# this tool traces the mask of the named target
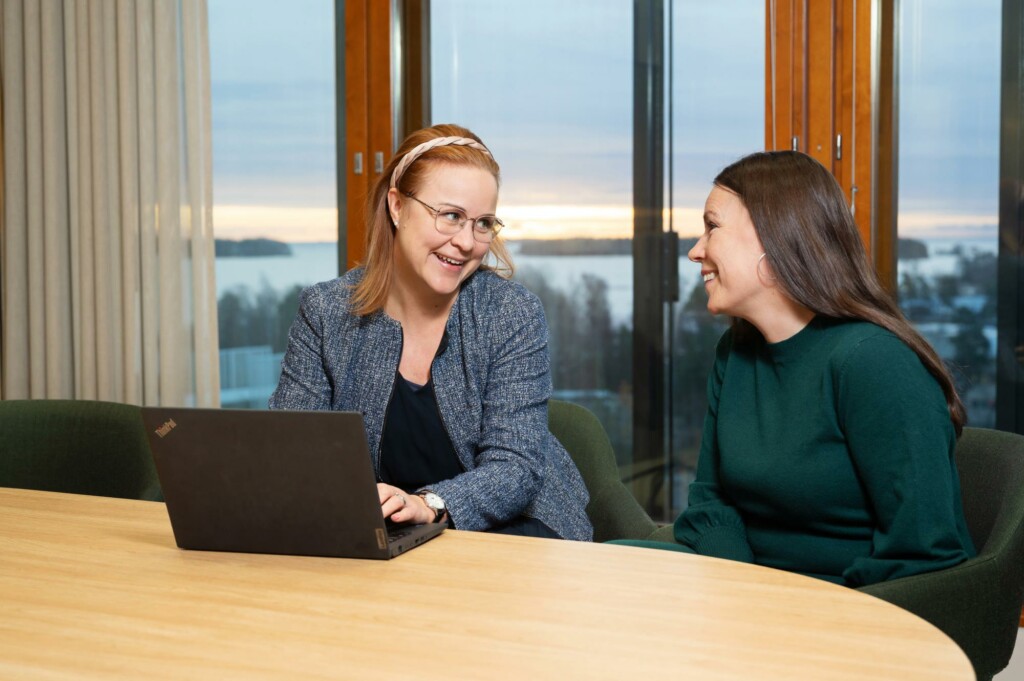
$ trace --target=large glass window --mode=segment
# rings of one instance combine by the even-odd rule
[[[669,372],[665,388],[673,392],[669,464],[664,451],[634,452],[633,409],[634,268],[648,266],[634,260],[634,39],[635,3],[624,0],[549,2],[545,0],[432,0],[430,21],[432,122],[456,122],[472,128],[491,147],[504,171],[500,208],[517,268],[516,277],[540,296],[548,317],[555,398],[579,402],[596,413],[609,432],[624,478],[647,509],[656,517],[669,517],[686,504],[685,490],[694,469],[706,402],[703,394],[714,346],[726,323],[708,316],[698,268],[687,262],[685,254],[702,227],[703,204],[717,171],[740,156],[764,148],[764,2],[751,0],[721,6],[699,1],[651,3],[666,10],[656,33],[671,41],[662,52],[672,60],[665,95],[666,111],[655,112],[652,121],[668,121],[666,176],[651,174],[652,181],[664,182],[673,210],[665,213],[665,228],[680,232],[680,303],[665,307],[670,357],[658,358]]]
[[[667,517],[673,517],[687,506],[687,490],[695,472],[706,408],[706,379],[714,358],[714,348],[730,320],[709,315],[699,266],[689,262],[686,255],[703,229],[703,204],[719,171],[742,156],[764,149],[765,35],[765,3],[757,0],[728,3],[677,2],[672,5],[671,176],[672,227],[680,234],[680,302],[674,307],[670,341],[673,353],[670,447],[672,484]]]
[[[900,7],[898,230],[899,234],[898,269],[901,308],[952,369],[972,426],[995,426],[995,373],[997,278],[1001,0],[979,0],[972,2],[901,0]]]
[[[504,173],[498,210],[507,225],[502,234],[511,247],[517,278],[542,298],[549,324],[554,397],[581,403],[596,413],[608,431],[620,461],[629,461],[632,448],[631,410],[632,244],[632,3],[624,0],[602,2],[530,0],[435,0],[431,1],[431,122],[455,122],[471,128],[490,146]]]
[[[224,407],[263,407],[277,382],[288,329],[295,314],[300,287],[338,275],[335,164],[334,18],[332,0],[307,0],[285,4],[272,0],[217,0],[209,5],[214,166],[214,214],[222,402]]]

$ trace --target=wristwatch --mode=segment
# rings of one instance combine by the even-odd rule
[[[435,523],[440,522],[446,513],[446,506],[444,501],[440,496],[433,492],[428,490],[419,493],[419,495],[424,501],[428,508],[435,512],[435,516],[431,522]]]

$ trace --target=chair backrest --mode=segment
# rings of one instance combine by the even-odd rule
[[[990,561],[997,566],[995,580],[999,593],[998,600],[991,605],[988,618],[997,628],[984,643],[993,651],[992,658],[998,660],[997,668],[1001,669],[1007,663],[1015,645],[1024,595],[1024,436],[1006,432],[980,428],[965,428],[956,448],[956,460],[961,483],[962,502],[969,531],[978,553],[976,561]],[[984,677],[987,671],[976,662],[980,677]]]
[[[1007,665],[1015,645],[1024,590],[1024,436],[980,428],[965,428],[955,451],[965,518],[978,555],[962,564],[946,569],[861,587],[866,592],[905,608],[932,623],[952,638],[970,658],[979,679],[989,679]]]
[[[956,448],[956,460],[961,484],[962,500],[969,531],[980,555],[994,555],[1008,551],[1024,551],[1024,436],[993,430],[978,428],[965,428]],[[1024,582],[1024,567],[1020,576]]]
[[[0,400],[0,486],[114,497],[157,500],[161,498],[158,480],[137,406],[99,401],[59,400]]]
[[[594,527],[594,541],[605,541],[613,539],[643,539],[648,537],[657,527],[622,482],[611,443],[601,423],[594,414],[582,406],[558,400],[549,400],[549,429],[572,457],[588,489],[590,499],[586,511]]]

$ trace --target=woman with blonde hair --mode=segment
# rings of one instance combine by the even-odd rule
[[[272,409],[358,411],[363,415],[384,516],[397,523],[445,522],[456,528],[590,541],[593,531],[584,511],[589,497],[577,468],[547,427],[547,401],[551,389],[546,320],[538,298],[510,278],[511,261],[498,233],[504,223],[495,216],[501,171],[490,152],[473,132],[455,125],[438,125],[412,133],[401,145],[372,192],[368,211],[367,260],[340,278],[306,288],[291,330],[280,381],[269,402]]]

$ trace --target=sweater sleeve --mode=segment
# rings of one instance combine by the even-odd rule
[[[754,559],[741,515],[721,488],[719,480],[720,455],[717,436],[717,417],[720,394],[731,344],[731,332],[727,332],[719,342],[712,371],[708,379],[707,394],[708,406],[703,429],[701,447],[695,479],[690,485],[688,507],[674,522],[674,535],[676,540],[699,554],[751,563]]]
[[[871,554],[855,560],[842,574],[848,585],[859,586],[954,566],[974,554],[960,504],[958,479],[953,454],[956,439],[942,390],[914,352],[896,337],[886,334],[862,340],[843,363],[837,383],[837,407],[852,459],[876,521]]]

